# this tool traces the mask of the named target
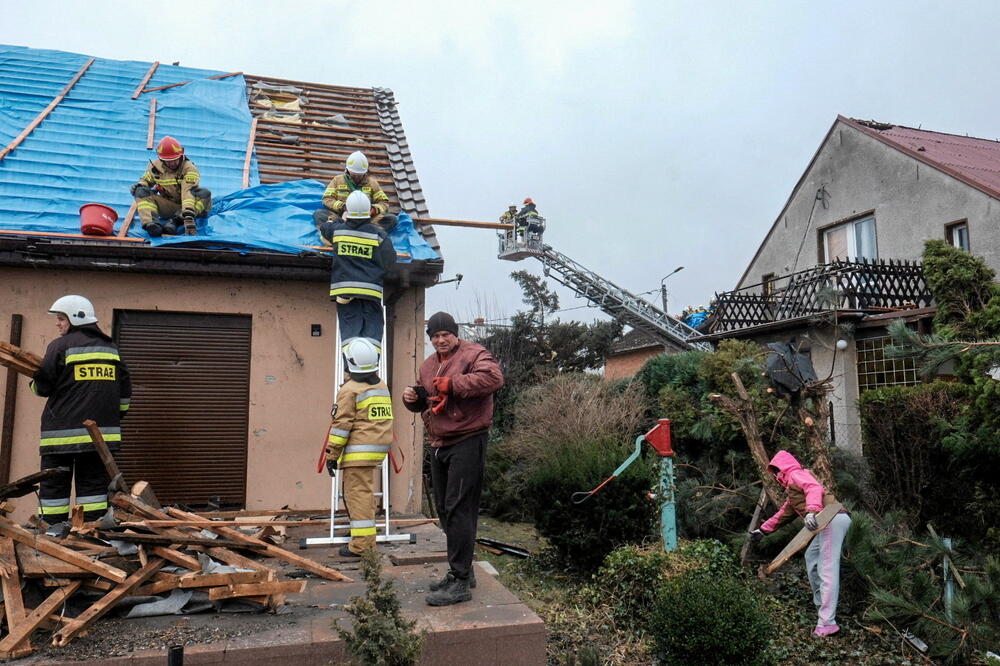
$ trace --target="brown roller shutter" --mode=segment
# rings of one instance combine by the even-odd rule
[[[142,480],[150,482],[161,502],[199,506],[219,497],[224,505],[245,506],[249,399],[251,320],[250,316],[139,311],[115,311],[115,338],[131,375],[133,390],[131,408],[122,425],[123,445],[118,458],[124,477],[131,483]]]

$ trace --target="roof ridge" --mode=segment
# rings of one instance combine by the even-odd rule
[[[882,123],[872,120],[863,120],[851,117],[845,117],[849,120],[868,130],[880,133],[890,131],[897,128],[911,130],[921,132],[974,140],[983,141],[1000,145],[1000,139],[990,139],[983,137],[974,136],[967,134],[963,135],[952,132],[946,132],[935,130],[925,130],[920,127],[916,128],[908,126],[892,123]],[[885,129],[880,129],[872,126],[873,123],[881,125],[890,125]]]

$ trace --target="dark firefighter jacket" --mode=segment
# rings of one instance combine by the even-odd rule
[[[344,221],[326,222],[320,226],[320,234],[333,246],[334,256],[331,272],[330,297],[358,298],[381,301],[383,294],[383,282],[385,274],[395,262],[395,249],[385,232],[371,223],[369,219],[348,219]]]
[[[393,417],[390,393],[385,382],[381,381],[373,385],[351,379],[344,383],[338,391],[336,407],[327,446],[327,458],[339,460],[338,467],[355,467],[376,466],[385,458],[391,446]]]
[[[95,324],[71,327],[67,333],[49,344],[40,368],[30,385],[37,395],[48,398],[41,420],[40,453],[45,454],[73,453],[94,450],[89,434],[82,424],[84,420],[90,419],[96,422],[110,450],[115,451],[121,447],[120,418],[128,410],[131,396],[131,385],[127,368],[113,342]]]

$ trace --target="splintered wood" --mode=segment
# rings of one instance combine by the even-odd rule
[[[0,341],[0,365],[7,367],[29,377],[33,377],[41,367],[42,359],[33,353],[23,350],[16,346],[4,341]]]
[[[304,592],[306,580],[280,580],[278,572],[255,558],[274,557],[330,581],[351,581],[341,573],[264,540],[276,536],[273,526],[262,533],[259,520],[250,522],[252,536],[234,528],[232,519],[217,526],[211,518],[170,508],[161,509],[149,484],[141,481],[132,486],[132,493],[117,492],[110,499],[114,509],[114,526],[106,519],[85,523],[81,512],[72,515],[67,534],[61,538],[46,536],[41,529],[27,529],[4,517],[9,507],[0,505],[0,586],[3,592],[0,615],[5,626],[0,635],[0,659],[20,658],[32,652],[31,635],[39,629],[52,631],[52,645],[63,646],[87,632],[93,624],[129,596],[166,595],[177,589],[192,590],[218,605],[239,602],[258,604],[262,611],[284,604],[286,595]],[[43,474],[36,474],[4,487],[14,490],[30,489]],[[21,596],[25,584],[36,589],[39,594]],[[66,616],[67,602],[76,607],[76,617]],[[34,608],[24,606],[27,598],[34,604],[41,599]],[[220,570],[219,561],[234,568]],[[275,518],[287,512],[274,511]],[[31,524],[38,527],[37,517]]]

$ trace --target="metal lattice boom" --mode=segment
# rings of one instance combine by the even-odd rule
[[[540,238],[529,234],[526,239],[511,230],[498,236],[500,244],[498,257],[505,260],[518,261],[527,257],[536,257],[542,262],[545,274],[590,301],[604,312],[623,323],[641,331],[673,348],[705,350],[712,350],[708,342],[693,342],[689,340],[702,334],[698,331],[642,299],[586,268],[565,255],[542,243]]]

